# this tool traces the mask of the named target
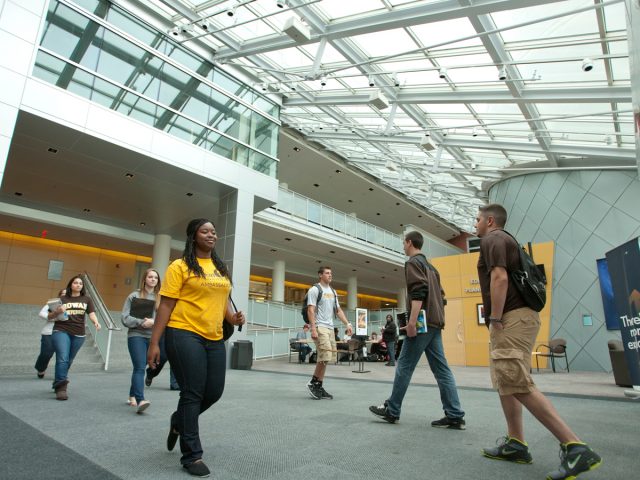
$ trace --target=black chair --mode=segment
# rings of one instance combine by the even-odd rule
[[[555,359],[560,358],[564,358],[565,360],[567,373],[569,370],[567,353],[566,340],[561,338],[551,339],[548,344],[540,344],[536,349],[536,367],[539,372],[539,357],[545,357],[550,358],[553,372],[556,373],[555,364]]]
[[[289,350],[289,363],[291,362],[292,354],[293,353],[299,354],[299,342],[294,338],[293,338],[289,340],[290,349]]]

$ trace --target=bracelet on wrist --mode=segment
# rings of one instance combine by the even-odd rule
[[[490,322],[501,323],[504,321],[500,318],[491,318],[490,316],[489,320]]]

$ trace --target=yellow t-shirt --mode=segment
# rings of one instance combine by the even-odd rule
[[[230,281],[217,270],[212,260],[197,258],[198,262],[205,274],[205,278],[197,276],[189,270],[183,259],[179,259],[172,262],[167,269],[160,293],[160,295],[176,299],[178,299],[167,326],[174,328],[191,331],[209,340],[219,340],[223,338],[223,321],[231,286]]]

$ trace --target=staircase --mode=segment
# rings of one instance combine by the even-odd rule
[[[43,305],[0,304],[0,375],[35,375],[34,364],[40,350],[40,332],[44,324],[44,320],[37,316]],[[104,371],[104,361],[98,353],[91,334],[87,333],[86,340],[73,362],[72,371],[81,372],[93,372]],[[131,364],[127,346],[127,329],[123,327],[121,331],[113,331],[109,371],[114,370],[131,369]],[[54,374],[55,354],[49,364],[45,378],[52,379]],[[118,323],[120,318],[120,312],[112,312],[113,317]]]

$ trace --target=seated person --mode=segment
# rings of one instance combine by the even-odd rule
[[[382,360],[386,356],[387,352],[387,348],[386,344],[383,339],[379,338],[377,332],[372,332],[371,337],[371,342],[372,342],[370,346],[369,355],[377,355]]]
[[[305,324],[302,331],[298,332],[296,336],[296,345],[298,349],[299,359],[299,363],[304,363],[307,355],[311,354],[312,348],[308,345],[307,340],[308,342],[307,335],[310,329],[310,325]]]

